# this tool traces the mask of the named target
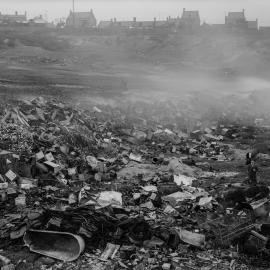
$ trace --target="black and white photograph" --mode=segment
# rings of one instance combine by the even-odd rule
[[[270,270],[270,0],[0,0],[0,270]]]

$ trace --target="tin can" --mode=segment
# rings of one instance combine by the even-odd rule
[[[69,199],[69,204],[75,204],[77,201],[77,197],[74,193],[70,193],[69,196],[68,201]]]
[[[15,205],[18,206],[25,206],[26,204],[26,197],[24,195],[20,195],[16,198],[15,199]]]
[[[5,202],[7,199],[7,193],[4,191],[0,191],[0,200],[1,202]]]

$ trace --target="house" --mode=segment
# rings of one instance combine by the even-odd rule
[[[98,25],[98,28],[103,29],[110,28],[114,27],[114,28],[118,27],[119,28],[132,28],[136,26],[137,25],[136,18],[133,19],[133,21],[117,21],[116,18],[115,18],[108,21],[100,21]]]
[[[228,27],[235,27],[244,29],[257,30],[258,30],[258,19],[257,19],[254,21],[248,21],[245,16],[245,11],[243,8],[242,12],[229,12],[227,16],[225,16],[225,25]]]
[[[113,26],[114,26],[114,24],[113,20],[109,20],[111,21],[100,21],[98,25],[98,28],[103,29],[109,28]]]
[[[129,21],[117,21],[116,18],[112,19],[109,21],[100,21],[99,25],[97,26],[101,29],[115,28],[130,29],[144,29],[144,30],[148,29],[152,29],[156,27],[158,28],[160,27],[164,27],[177,26],[181,20],[179,17],[175,18],[168,17],[166,20],[157,20],[155,17],[153,20],[145,21],[138,21],[136,17],[134,17],[133,20]]]
[[[118,26],[124,28],[136,28],[138,22],[137,21],[137,20],[135,16],[132,21],[122,21],[114,22],[116,26]]]
[[[167,20],[157,20],[155,17],[154,20],[148,21],[141,21],[137,22],[136,27],[142,29],[153,29],[151,28],[166,26],[168,22]]]
[[[1,11],[0,14],[0,22],[5,23],[26,23],[27,21],[27,15],[25,11],[25,14],[18,14],[17,10],[15,13],[16,14],[1,14]]]
[[[186,27],[191,28],[197,28],[199,27],[201,22],[200,19],[199,11],[187,11],[184,7],[181,19],[181,24]]]
[[[145,29],[149,29],[155,27],[157,25],[157,21],[155,20],[151,20],[153,21],[139,21],[137,24],[137,28]]]
[[[97,23],[97,21],[92,9],[91,10],[90,12],[74,12],[74,14],[71,10],[70,13],[66,21],[66,25],[69,26],[77,28],[86,28],[95,27]]]
[[[264,34],[265,35],[270,35],[270,26],[260,26],[259,29],[260,33]]]
[[[136,17],[134,17],[132,21],[117,21],[114,17],[114,21],[112,18],[110,21],[101,21],[99,24],[99,28],[103,29],[107,28],[116,27],[126,29],[132,29],[134,28],[139,29],[152,28],[156,25],[155,24],[159,25],[160,21],[156,21],[155,19],[152,21],[137,21]]]
[[[42,17],[42,15],[39,16],[29,20],[29,24],[31,25],[40,26],[45,26],[49,23]]]
[[[229,12],[227,16],[225,16],[225,25],[229,26],[230,27],[241,27],[245,28],[246,26],[246,22],[245,11],[243,8],[242,12]]]
[[[258,19],[254,20],[256,21],[247,21],[247,28],[249,29],[258,30]]]

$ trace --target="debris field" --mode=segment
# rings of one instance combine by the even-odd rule
[[[31,100],[14,99],[0,106],[0,270],[25,269],[133,269],[140,270],[155,269],[174,270],[252,269],[269,268],[270,243],[269,192],[267,177],[270,158],[265,140],[269,131],[267,124],[252,118],[229,121],[226,117],[205,121],[199,118],[193,121],[189,110],[176,104],[163,102],[152,104],[137,101],[113,105],[92,104],[86,109],[51,98],[38,97]],[[258,167],[258,183],[249,182],[245,154],[249,152],[254,153],[253,158]]]

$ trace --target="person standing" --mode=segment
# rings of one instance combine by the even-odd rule
[[[246,165],[249,165],[251,162],[252,158],[250,157],[252,157],[252,153],[248,152],[246,155]]]
[[[248,173],[249,183],[252,185],[257,185],[257,177],[258,167],[256,165],[254,160],[251,160],[250,164],[248,166]]]

